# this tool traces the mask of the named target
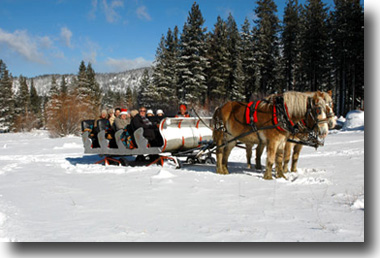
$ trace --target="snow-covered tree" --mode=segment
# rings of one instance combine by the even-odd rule
[[[16,97],[16,110],[15,110],[18,115],[25,115],[29,112],[30,106],[30,98],[29,91],[27,83],[26,77],[25,77],[21,75],[19,78],[19,81],[20,87]]]
[[[34,114],[38,114],[41,113],[41,100],[34,85],[34,81],[35,80],[31,79],[30,94],[30,102],[31,110]]]
[[[222,20],[221,16],[218,16],[213,32],[209,34],[208,43],[208,55],[207,57],[210,63],[209,69],[207,70],[208,80],[208,98],[211,100],[218,100],[224,101],[228,99],[229,91],[229,76],[232,71],[229,63],[231,58],[230,53],[228,50],[227,27],[226,22]]]
[[[301,20],[300,16],[301,14],[302,6],[298,4],[298,0],[288,0],[284,11],[283,22],[283,26],[282,30],[281,39],[283,59],[284,70],[285,84],[285,90],[294,90],[298,89],[299,80],[297,80],[297,73],[299,73],[300,64],[301,44]]]
[[[256,5],[255,12],[257,19],[254,20],[256,26],[254,27],[253,31],[255,50],[254,56],[256,65],[255,78],[256,91],[266,94],[272,93],[276,91],[278,86],[277,81],[277,75],[278,68],[277,66],[279,58],[279,42],[278,38],[279,26],[279,21],[276,14],[277,10],[277,7],[273,0],[257,0]]]
[[[255,76],[254,78],[256,68],[255,66],[254,51],[254,47],[253,36],[251,32],[250,24],[248,18],[246,18],[242,26],[241,33],[241,54],[242,70],[243,74],[242,83],[244,85],[244,89],[245,101],[248,102],[255,89]]]
[[[63,74],[61,78],[60,90],[61,94],[67,94],[68,92],[68,88],[65,76]]]
[[[148,69],[145,69],[139,86],[138,99],[138,104],[140,107],[143,106],[152,108],[156,107],[159,103],[157,103],[158,96],[157,91],[157,89],[151,80]]]
[[[358,107],[363,108],[364,100],[364,10],[359,0],[335,0],[335,9],[331,14],[331,38],[332,66],[335,74],[333,83],[335,84],[334,90],[335,96],[335,100],[336,114],[340,115],[344,115],[349,111]]]
[[[91,63],[88,63],[86,70],[86,74],[89,90],[90,105],[91,105],[93,109],[95,114],[99,112],[100,111],[101,103],[102,92],[101,92],[99,84],[96,79],[95,76],[95,72],[92,67]]]
[[[7,69],[6,65],[0,58],[0,130],[4,131],[8,131],[13,129],[14,121],[14,99],[12,87],[12,77]]]
[[[326,76],[328,75],[327,71],[329,62],[328,57],[328,28],[327,24],[328,16],[326,4],[319,0],[307,0],[302,15],[303,22],[301,29],[302,46],[301,47],[302,71],[304,78],[304,88],[299,90],[311,90],[309,91],[323,90],[327,80]]]
[[[179,83],[180,87],[179,91],[180,97],[180,101],[190,103],[204,103],[206,98],[207,88],[205,71],[208,65],[208,61],[206,55],[206,51],[205,34],[206,28],[203,28],[204,20],[198,4],[194,3],[192,7],[186,22],[184,25],[182,33],[180,37],[180,50],[179,73]]]
[[[232,15],[229,14],[226,25],[227,25],[227,49],[229,53],[229,78],[228,89],[229,95],[228,93],[228,98],[235,101],[240,100],[240,101],[244,100],[243,70],[242,66],[241,53],[241,39],[236,22]]]

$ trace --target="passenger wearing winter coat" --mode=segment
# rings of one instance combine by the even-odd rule
[[[121,109],[121,111],[119,117],[116,117],[114,121],[115,129],[117,131],[126,128],[126,126],[130,124],[130,117],[128,112],[127,109]]]
[[[159,109],[156,111],[156,118],[159,124],[165,117],[163,110]]]
[[[107,120],[107,112],[106,110],[102,110],[100,115],[99,117],[95,119],[94,124],[94,132],[96,135],[99,131],[98,126],[97,128],[98,124],[98,121],[101,120]]]
[[[187,106],[183,104],[181,104],[179,108],[180,109],[178,113],[175,117],[177,118],[186,117],[190,117],[190,116],[187,110]]]
[[[139,114],[135,115],[131,122],[131,124],[133,131],[134,131],[142,127],[144,130],[143,136],[148,140],[152,147],[153,146],[161,146],[162,144],[162,139],[159,134],[158,127],[151,122],[146,116],[146,108],[142,106],[139,110]]]
[[[160,122],[161,120],[156,116],[154,114],[152,110],[148,110],[147,113],[147,117],[152,124],[157,126]]]
[[[109,109],[108,112],[108,119],[110,123],[111,126],[113,126],[115,118],[114,114],[114,110],[113,109]]]

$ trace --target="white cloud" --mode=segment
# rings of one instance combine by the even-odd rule
[[[39,44],[42,48],[49,49],[53,47],[53,41],[49,38],[51,37],[45,36],[41,37],[39,37],[38,40],[39,40]]]
[[[118,0],[113,0],[109,5],[107,1],[108,0],[103,0],[103,8],[105,13],[106,19],[109,23],[113,23],[117,21],[120,17],[116,10],[118,9],[116,8],[124,7],[124,3],[122,1]]]
[[[151,17],[147,11],[147,10],[146,6],[140,6],[136,11],[136,13],[139,19],[141,19],[149,21],[151,20]]]
[[[0,28],[0,44],[2,43],[9,47],[10,49],[19,54],[28,60],[33,62],[45,64],[43,63],[47,63],[45,62],[43,54],[39,52],[38,47],[37,40],[28,35],[26,30],[19,31],[21,30],[16,30],[15,32],[11,33],[5,31]],[[49,41],[48,38],[41,38],[43,42],[47,43]],[[51,42],[47,44],[51,44]]]
[[[91,5],[92,7],[89,13],[88,12],[88,16],[90,19],[94,19],[96,18],[96,14],[98,2],[97,0],[92,0]]]
[[[71,40],[73,33],[72,35],[71,29],[70,31],[67,27],[63,27],[61,28],[61,32],[60,34],[61,38],[64,42],[67,47],[72,48],[73,48],[72,43],[71,45]]]
[[[141,57],[139,57],[135,59],[118,59],[108,58],[106,62],[106,65],[112,69],[112,72],[119,72],[134,69],[145,67],[148,67],[152,65],[152,61],[146,60]]]

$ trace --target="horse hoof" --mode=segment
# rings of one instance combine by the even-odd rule
[[[278,178],[284,178],[286,181],[287,179],[284,174],[278,174],[280,175],[276,175],[276,178],[280,179]]]
[[[255,169],[260,170],[262,169],[262,166],[260,165],[255,165]]]
[[[263,179],[264,178],[266,180],[272,180],[272,178],[273,180],[272,175],[264,175]]]
[[[253,167],[251,165],[247,165],[247,168],[250,169]]]
[[[225,175],[229,174],[229,172],[225,170],[217,170],[217,174],[221,174]]]

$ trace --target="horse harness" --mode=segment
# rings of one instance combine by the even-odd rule
[[[251,130],[235,137],[231,139],[221,146],[217,146],[217,148],[223,147],[230,143],[246,136],[252,133],[257,133],[260,142],[262,141],[259,134],[258,130],[276,129],[283,132],[289,132],[293,136],[299,133],[308,133],[308,138],[305,140],[300,140],[288,139],[289,142],[311,146],[316,148],[321,144],[318,140],[318,136],[315,132],[315,127],[322,123],[326,123],[328,118],[321,120],[318,119],[318,115],[322,112],[321,107],[315,107],[312,102],[312,98],[308,96],[308,101],[306,117],[310,116],[313,121],[315,122],[311,128],[307,125],[305,121],[301,119],[301,122],[295,123],[290,119],[287,106],[282,95],[280,95],[273,98],[272,121],[273,125],[266,126],[258,128],[256,124],[258,122],[257,113],[261,111],[258,108],[261,102],[271,103],[268,99],[259,100],[255,102],[251,102],[247,104],[244,116],[245,124],[235,117],[235,120],[240,123],[246,125],[250,125]],[[226,133],[231,135],[222,124],[217,130],[222,130]]]

